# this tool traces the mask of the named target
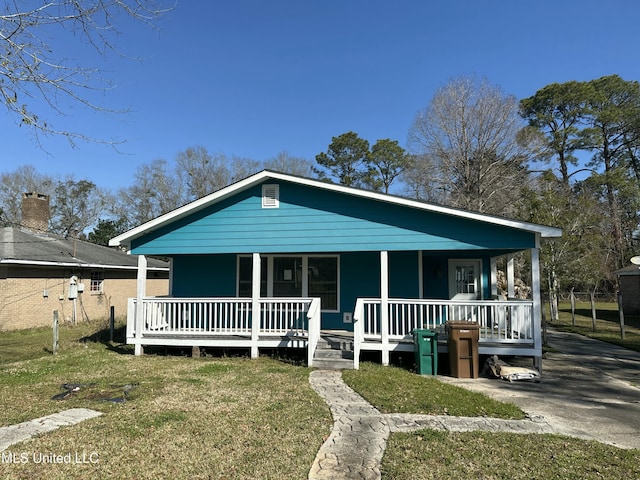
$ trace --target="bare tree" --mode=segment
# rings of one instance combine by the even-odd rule
[[[285,150],[283,150],[274,157],[265,162],[265,167],[276,171],[309,178],[313,176],[313,163],[305,158],[292,156]]]
[[[128,219],[128,227],[133,227],[146,222],[154,218],[177,208],[188,201],[183,184],[174,172],[168,169],[167,160],[157,159],[150,163],[141,165],[136,171],[134,183],[129,187],[120,189],[118,193],[118,203],[114,213],[116,217]]]
[[[106,107],[92,103],[90,91],[107,91],[112,85],[99,69],[68,58],[68,52],[61,50],[60,44],[53,40],[67,39],[77,45],[84,45],[93,49],[98,56],[105,58],[112,54],[121,55],[116,40],[121,31],[119,27],[131,19],[151,25],[166,9],[162,7],[163,0],[62,0],[46,2],[27,2],[6,0],[0,12],[0,100],[19,125],[31,126],[37,138],[39,133],[55,134],[67,137],[72,143],[77,139],[90,140],[85,134],[57,129],[41,111],[34,110],[33,103],[46,104],[48,117],[52,117],[67,114],[67,104],[81,105],[91,110],[108,111]]]
[[[0,174],[0,223],[9,226],[18,226],[21,222],[21,216],[22,194],[28,192],[34,192],[51,195],[54,187],[54,182],[52,177],[41,174],[31,165],[26,165],[20,167],[13,171]]]
[[[216,191],[224,187],[230,183],[233,175],[229,167],[229,161],[224,154],[211,155],[204,146],[194,146],[186,149],[178,153],[176,157],[176,168],[177,176],[186,187],[188,194],[191,199],[197,199]]]
[[[229,183],[238,181],[256,173],[263,169],[263,164],[259,161],[244,157],[239,157],[234,155],[231,158],[230,164],[231,178]]]
[[[506,214],[513,210],[512,203],[517,202],[519,187],[524,184],[527,174],[528,151],[517,141],[518,133],[524,126],[515,97],[503,94],[500,88],[491,84],[485,79],[479,79],[463,77],[453,80],[437,91],[430,104],[417,114],[410,132],[410,144],[413,152],[431,161],[437,172],[437,180],[446,202],[453,206],[482,212]]]

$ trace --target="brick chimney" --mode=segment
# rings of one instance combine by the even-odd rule
[[[49,195],[42,194],[34,192],[28,192],[23,194],[22,203],[22,215],[21,226],[26,229],[38,233],[48,232],[50,214]]]

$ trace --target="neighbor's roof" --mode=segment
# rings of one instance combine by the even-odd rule
[[[131,241],[175,221],[199,211],[236,194],[268,180],[282,181],[326,190],[349,195],[427,211],[509,227],[540,234],[542,238],[549,238],[560,237],[562,233],[561,229],[503,218],[495,216],[437,205],[407,198],[350,187],[267,170],[262,171],[154,219],[111,239],[108,245],[115,246],[130,246]]]
[[[110,248],[75,239],[68,239],[50,234],[35,234],[12,227],[2,227],[0,231],[0,264],[9,264],[31,266],[44,266],[133,270],[137,269],[137,256],[132,256],[120,251]],[[148,260],[148,270],[168,271],[168,263],[153,259]]]
[[[638,265],[629,265],[631,266],[624,267],[624,268],[614,272],[614,274],[618,275],[619,276],[635,276],[640,275],[640,266]]]

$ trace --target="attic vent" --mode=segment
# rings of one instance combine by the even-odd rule
[[[262,208],[279,208],[279,185],[275,184],[266,184],[262,186]]]

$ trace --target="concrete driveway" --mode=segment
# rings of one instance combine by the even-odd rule
[[[512,402],[531,415],[542,415],[560,433],[587,439],[592,439],[624,448],[640,448],[640,353],[574,334],[549,330],[548,341],[550,349],[542,363],[542,380],[538,383],[523,381],[510,383],[503,380],[485,378],[473,379],[459,379],[448,377],[438,377],[443,381],[481,392],[500,401]]]

